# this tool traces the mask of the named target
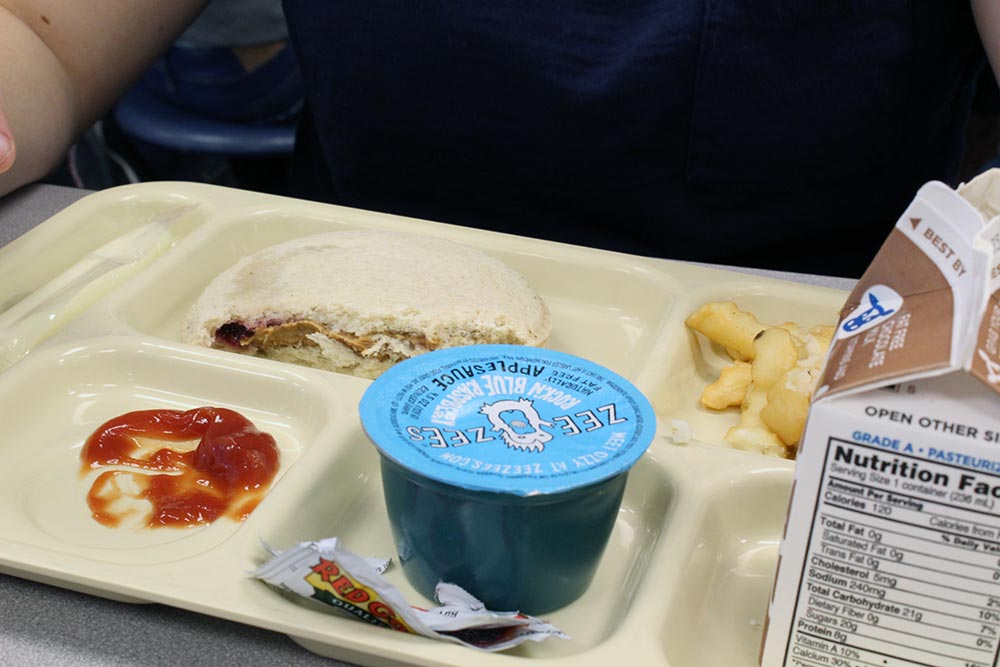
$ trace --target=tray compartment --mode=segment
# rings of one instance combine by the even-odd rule
[[[283,457],[278,478],[256,511],[262,511],[281,490],[283,478],[329,420],[328,397],[316,382],[281,368],[260,368],[255,364],[219,364],[212,354],[202,355],[128,338],[106,338],[71,346],[51,347],[32,355],[0,377],[0,422],[6,426],[6,436],[0,444],[4,465],[0,470],[0,519],[7,539],[42,549],[86,557],[104,563],[152,563],[183,559],[209,549],[229,538],[242,524],[223,519],[205,527],[181,529],[109,529],[92,520],[85,498],[96,472],[81,475],[79,453],[85,440],[103,421],[132,410],[157,408],[188,409],[208,404],[236,409],[275,437]]]
[[[204,223],[211,214],[211,205],[200,198],[150,189],[130,190],[126,187],[112,189],[84,198],[37,227],[0,249],[0,314],[41,288],[89,254],[122,235],[143,225],[159,215],[194,205],[192,209],[171,224],[170,233],[176,242]]]
[[[672,599],[660,635],[663,650],[671,667],[701,667],[705,665],[726,665],[730,667],[757,667],[757,658],[791,484],[793,468],[790,462],[777,461],[771,468],[745,468],[743,474],[717,480],[708,486],[697,546],[679,576],[680,587]],[[754,455],[733,451],[734,456],[747,459]]]
[[[719,281],[719,272],[713,271],[712,281],[694,287],[676,306],[675,318],[670,321],[671,342],[665,362],[670,372],[664,372],[653,393],[648,394],[660,420],[679,419],[690,425],[696,440],[728,447],[723,440],[726,431],[738,421],[740,410],[736,407],[721,411],[711,410],[700,405],[699,398],[704,388],[717,379],[722,369],[733,362],[723,349],[711,343],[703,336],[687,328],[683,320],[704,303],[715,301],[732,301],[744,310],[754,313],[763,324],[772,325],[792,320],[805,327],[821,324],[834,324],[846,294],[840,291],[751,277],[738,281],[731,278],[731,274],[721,274],[729,280]]]
[[[652,459],[644,459],[632,470],[615,526],[594,580],[583,596],[568,606],[544,616],[572,636],[574,640],[526,644],[508,653],[534,658],[555,658],[583,653],[611,638],[630,612],[630,602],[651,564],[651,558],[660,539],[669,539],[670,518],[674,502],[675,487],[668,474]],[[363,556],[396,557],[386,512],[378,467],[378,454],[359,429],[348,437],[349,445],[338,449],[331,465],[297,501],[287,503],[295,508],[295,519],[276,527],[262,536],[271,545],[283,549],[302,541],[331,536],[340,537],[346,547]],[[384,575],[412,605],[435,604],[416,592],[407,582],[397,562]],[[288,605],[316,609],[312,602],[288,598]],[[386,632],[386,642],[395,636]]]

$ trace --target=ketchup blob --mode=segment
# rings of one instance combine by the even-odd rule
[[[153,506],[146,527],[204,525],[224,516],[240,521],[245,519],[265,494],[279,467],[279,451],[272,436],[259,430],[240,413],[224,408],[202,407],[187,411],[169,410],[149,410],[130,412],[105,422],[87,440],[81,452],[84,473],[107,466],[127,468],[104,471],[93,483],[87,497],[93,518],[103,525],[114,527],[136,512],[126,500],[130,498],[146,500]],[[170,442],[198,441],[197,448],[185,451],[164,447],[149,451],[136,438],[146,438]],[[130,472],[127,467],[149,472]]]

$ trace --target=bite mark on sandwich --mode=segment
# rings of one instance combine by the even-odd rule
[[[373,335],[361,336],[342,331],[335,331],[309,320],[284,321],[272,320],[262,324],[250,326],[238,321],[227,322],[216,330],[214,347],[253,354],[260,352],[266,355],[284,347],[305,346],[322,347],[322,337],[342,344],[361,356],[387,360],[392,359],[392,354],[379,344],[379,338],[388,338],[407,342],[414,350],[429,351],[437,349],[441,342],[432,340],[425,335],[416,332],[388,331]]]

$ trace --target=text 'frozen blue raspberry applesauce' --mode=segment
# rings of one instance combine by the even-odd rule
[[[386,504],[398,555],[408,581],[423,595],[432,599],[439,580],[462,586],[493,610],[518,610],[531,614],[545,613],[571,603],[586,591],[601,559],[621,504],[628,472],[649,446],[657,428],[650,402],[624,378],[592,362],[560,352],[515,345],[476,345],[432,352],[407,360],[388,370],[369,387],[359,404],[362,424],[381,455],[381,471]]]

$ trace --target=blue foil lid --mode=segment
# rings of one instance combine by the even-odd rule
[[[360,402],[361,423],[381,454],[421,476],[470,490],[507,493],[523,496],[555,493],[595,483],[628,470],[643,454],[656,432],[655,416],[648,400],[622,376],[589,361],[553,350],[513,345],[477,345],[429,352],[396,364],[372,383]]]

